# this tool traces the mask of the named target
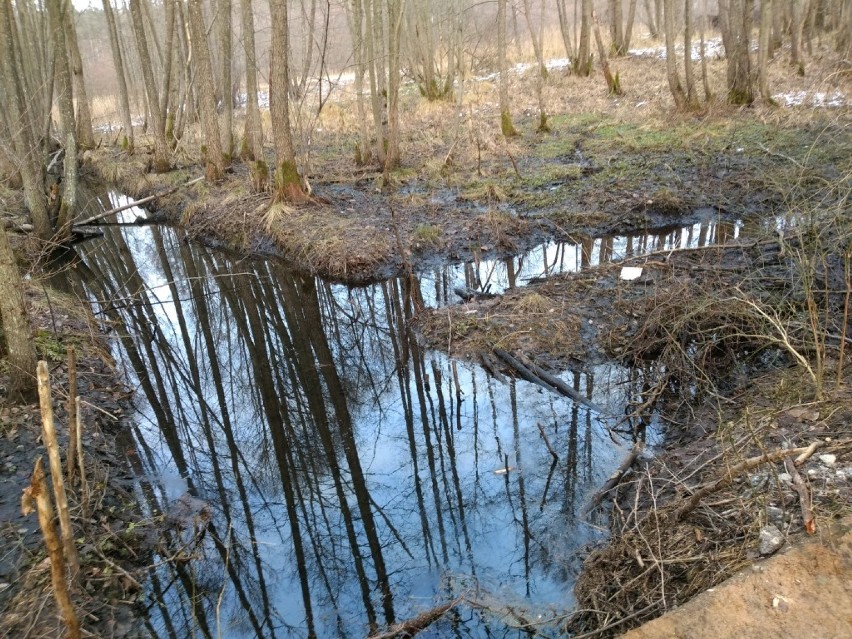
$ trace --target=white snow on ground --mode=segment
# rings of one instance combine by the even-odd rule
[[[774,95],[772,96],[775,101],[786,107],[795,107],[799,106],[836,108],[845,106],[847,102],[846,96],[837,90],[833,93],[798,91]]]
[[[642,48],[629,50],[629,55],[635,57],[641,57],[654,58],[665,60],[667,56],[665,46],[660,46],[656,47]],[[725,54],[723,45],[720,38],[712,38],[705,41],[705,56],[710,59],[716,58],[721,59]],[[700,42],[693,42],[691,48],[691,56],[694,61],[700,61]],[[678,56],[682,58],[684,49],[683,44],[678,44],[675,48]]]

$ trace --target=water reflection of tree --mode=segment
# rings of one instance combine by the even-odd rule
[[[394,620],[400,600],[406,615],[412,606],[403,596],[429,570],[479,578],[485,555],[476,549],[488,535],[519,550],[518,575],[529,595],[536,573],[565,577],[564,554],[579,542],[571,537],[578,503],[603,471],[594,471],[593,444],[602,435],[588,410],[549,396],[530,399],[526,383],[506,385],[480,372],[423,351],[410,325],[421,283],[412,278],[351,290],[294,274],[275,262],[238,262],[188,244],[172,231],[153,229],[125,234],[111,231],[97,247],[86,248],[77,273],[117,333],[175,469],[188,480],[190,491],[209,502],[215,513],[201,549],[208,562],[165,564],[152,574],[152,609],[159,611],[156,633],[179,637],[191,625],[207,636],[217,630],[219,588],[224,588],[227,613],[254,636],[274,636],[281,628],[301,626],[307,635],[361,633],[353,618],[369,628]],[[139,433],[139,475],[150,473],[163,463],[148,434]],[[167,495],[152,482],[139,488],[143,501],[153,513],[167,508]],[[402,453],[394,470],[369,468],[386,445]],[[553,461],[540,440],[533,412],[559,456]],[[593,374],[574,375],[574,385],[591,395]],[[443,580],[448,597],[471,584]],[[289,578],[298,583],[299,605],[286,593]],[[515,469],[495,479],[497,464]],[[287,549],[282,557],[266,547]],[[515,575],[514,566],[499,567]]]

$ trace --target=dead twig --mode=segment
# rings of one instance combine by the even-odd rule
[[[673,517],[675,521],[681,520],[688,514],[695,509],[703,498],[720,490],[731,483],[736,476],[742,473],[764,464],[777,462],[806,452],[810,448],[797,448],[793,449],[782,449],[747,459],[727,469],[715,479],[699,487],[683,505],[675,510]]]
[[[816,525],[811,506],[811,499],[809,491],[795,465],[793,461],[789,458],[784,461],[786,471],[792,476],[792,486],[798,495],[803,519],[804,530],[811,535],[816,533]]]

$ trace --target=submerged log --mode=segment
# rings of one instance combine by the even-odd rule
[[[546,389],[568,397],[598,413],[603,416],[608,416],[607,411],[592,401],[584,397],[577,391],[561,380],[530,361],[524,363],[501,348],[493,348],[494,354],[513,370],[518,373],[521,377]]]
[[[608,493],[620,483],[644,449],[644,443],[639,441],[634,444],[631,450],[616,470],[611,475],[599,490],[595,492],[587,504],[583,509],[583,514],[587,514],[598,508]]]
[[[454,600],[426,611],[412,618],[396,624],[390,627],[386,630],[369,636],[368,639],[393,639],[399,637],[412,637],[419,632],[423,630],[439,619],[462,601],[463,597],[459,597]]]

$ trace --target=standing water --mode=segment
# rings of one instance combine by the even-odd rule
[[[143,605],[147,632],[156,637],[358,637],[464,596],[464,601],[423,632],[423,636],[510,637],[557,634],[559,616],[570,608],[580,549],[600,539],[605,533],[579,516],[585,500],[611,473],[630,445],[614,443],[602,418],[580,405],[523,381],[497,380],[479,368],[422,348],[411,330],[411,285],[433,305],[448,301],[452,285],[489,270],[503,288],[516,285],[521,272],[533,276],[561,255],[564,264],[570,248],[545,246],[535,269],[535,252],[500,263],[448,267],[408,284],[395,278],[369,287],[349,288],[298,274],[275,260],[238,259],[188,242],[180,231],[164,227],[108,227],[104,237],[80,246],[76,280],[121,340],[116,354],[136,391],[132,459],[141,507],[169,542],[155,559]],[[643,383],[638,372],[604,364],[581,373],[568,371],[562,379],[611,414],[619,414]],[[137,210],[122,215],[126,222],[143,213]]]

